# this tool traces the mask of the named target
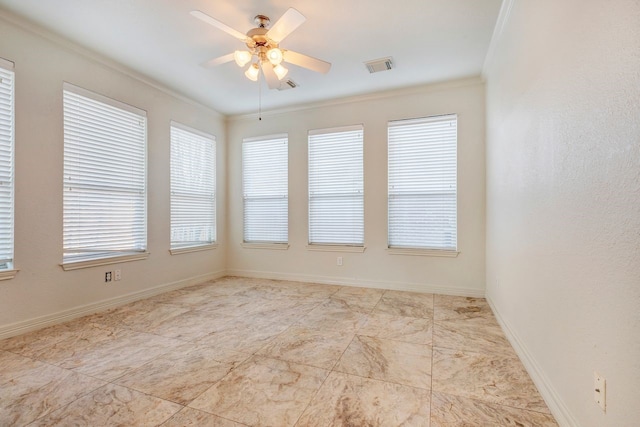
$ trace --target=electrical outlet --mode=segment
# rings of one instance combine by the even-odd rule
[[[114,272],[114,280],[117,281],[121,280],[121,271],[120,269],[116,269]]]
[[[111,282],[112,278],[112,271],[111,273],[110,271],[105,273],[105,282]]]
[[[342,266],[343,264],[343,257],[337,257],[337,264],[338,266]]]
[[[602,410],[606,412],[606,381],[604,377],[596,372],[594,372],[594,399],[596,403],[600,406]]]

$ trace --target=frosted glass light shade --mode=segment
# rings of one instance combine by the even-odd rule
[[[287,69],[280,64],[274,67],[274,71],[277,76],[279,80],[281,80],[287,75],[288,71],[288,69]]]
[[[252,55],[250,52],[246,51],[239,51],[239,50],[234,52],[234,59],[238,66],[243,67],[250,61],[251,61]]]
[[[267,57],[270,62],[275,66],[279,65],[282,62],[283,58],[283,54],[281,50],[277,48],[271,48],[267,53]]]
[[[254,63],[249,67],[245,73],[245,76],[249,79],[253,81],[257,81],[258,76],[259,72],[259,68],[257,64]]]

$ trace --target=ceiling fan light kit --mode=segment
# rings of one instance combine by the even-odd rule
[[[327,73],[331,67],[330,63],[303,54],[279,48],[279,44],[307,19],[294,8],[289,8],[281,18],[270,28],[270,19],[264,15],[257,15],[253,21],[259,26],[250,30],[245,35],[210,16],[198,10],[190,12],[193,16],[208,24],[224,31],[245,43],[247,50],[237,50],[232,54],[225,55],[205,62],[202,66],[211,67],[232,61],[242,68],[251,63],[245,72],[245,76],[252,81],[257,81],[261,70],[270,89],[279,89],[281,85],[280,81],[287,75],[289,70],[283,66],[282,62],[296,65],[316,72]]]

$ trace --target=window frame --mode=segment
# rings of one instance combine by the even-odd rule
[[[67,111],[65,107],[65,100],[68,92],[70,98],[76,96],[87,99],[89,103],[103,104],[107,109],[114,108],[125,114],[133,114],[141,127],[141,139],[136,142],[142,144],[142,149],[137,152],[143,169],[142,173],[137,173],[143,178],[136,183],[140,186],[137,192],[142,196],[138,198],[137,212],[139,224],[136,234],[140,240],[140,248],[105,249],[101,248],[79,248],[72,251],[75,255],[64,255],[73,248],[65,247],[64,240],[68,231],[65,225],[65,216],[71,214],[66,211],[68,193],[73,190],[67,188],[68,172],[66,164],[71,158],[67,159],[67,150],[72,151],[72,143],[67,141],[67,137],[63,136],[64,155],[63,178],[63,259],[61,265],[65,271],[104,265],[147,259],[149,255],[148,246],[148,140],[147,112],[139,108],[80,87],[67,82],[63,82],[63,132],[67,133],[67,120],[72,118],[67,116]],[[99,190],[107,187],[94,184],[92,188]],[[120,194],[136,193],[130,190],[127,192],[121,190]],[[75,188],[91,188],[77,184]],[[99,142],[93,146],[100,149]],[[77,121],[81,116],[74,117]],[[99,104],[96,108],[103,108]],[[81,255],[84,251],[88,255]]]
[[[198,130],[175,121],[171,121],[170,124],[170,247],[169,252],[173,255],[198,251],[214,249],[217,247],[217,141],[214,135]],[[209,189],[211,193],[212,213],[211,211],[212,221],[207,225],[212,227],[212,239],[200,243],[177,245],[174,246],[173,236],[174,230],[174,158],[173,154],[174,144],[174,129],[179,133],[191,134],[187,138],[193,137],[200,138],[206,143],[210,143],[212,147],[210,163],[211,162],[212,187]],[[206,199],[192,193],[183,193],[184,197],[204,200]]]
[[[0,186],[3,190],[2,193],[7,193],[5,198],[7,206],[4,223],[0,228],[7,237],[2,239],[6,244],[5,258],[0,260],[0,280],[8,280],[14,278],[18,271],[15,267],[15,133],[15,85],[15,64],[11,61],[0,58],[0,85],[4,85],[3,81],[5,77],[9,80],[9,86],[0,99],[7,102],[6,108],[0,105],[0,111],[5,110],[9,119],[3,120],[8,126],[8,137],[1,141],[0,143],[5,149],[1,151],[3,163],[9,166],[3,171],[4,177],[0,181]]]
[[[241,149],[241,173],[242,181],[241,185],[243,210],[243,235],[242,246],[246,248],[263,249],[288,249],[289,245],[289,186],[288,182],[289,178],[289,142],[287,133],[276,134],[243,139]],[[278,165],[285,173],[285,177],[279,177],[284,185],[285,193],[263,194],[259,197],[247,195],[247,176],[248,158],[245,156],[247,152],[246,147],[253,145],[257,147],[261,144],[268,144],[270,143],[275,144],[280,143],[284,143],[284,169],[282,165]],[[256,199],[266,199],[275,201],[284,199],[286,207],[284,211],[285,224],[284,231],[286,238],[281,240],[271,239],[248,239],[247,221],[251,219],[247,215],[247,202]]]
[[[352,125],[312,130],[308,131],[307,145],[308,151],[308,168],[307,172],[308,184],[308,201],[307,205],[308,211],[308,242],[307,249],[312,250],[321,250],[359,252],[364,251],[365,241],[365,212],[364,205],[365,201],[364,188],[364,126],[360,124]],[[327,224],[323,224],[319,215],[313,216],[313,203],[312,186],[321,193],[317,194],[316,198],[350,200],[360,199],[361,207],[359,218],[355,218],[360,230],[360,241],[340,242],[338,237],[335,241],[323,240],[313,236],[314,218],[318,218],[319,231]],[[356,191],[342,192],[329,192],[324,188],[320,188],[312,183],[325,180],[325,186],[335,187],[337,182],[331,182],[331,175],[327,176],[327,173],[332,174],[331,170],[324,170],[324,175],[321,171],[312,175],[312,170],[329,166],[322,162],[322,156],[317,159],[318,163],[314,163],[316,159],[312,158],[314,151],[321,154],[321,150],[327,150],[326,146],[311,147],[313,143],[327,144],[331,141],[321,139],[324,135],[330,138],[338,139],[337,143],[355,142],[359,144],[359,152],[355,160],[361,163],[349,168],[349,172],[359,172],[359,187]],[[347,140],[348,137],[340,135],[359,132],[359,139]],[[314,137],[319,137],[315,142]],[[344,186],[350,186],[347,182]],[[347,218],[339,218],[345,220]]]
[[[458,159],[458,115],[454,113],[409,119],[393,120],[388,122],[387,127],[388,132],[387,141],[387,164],[388,168],[387,181],[387,214],[388,234],[387,249],[388,253],[396,255],[420,255],[450,257],[455,257],[460,253],[458,242],[458,169],[457,165]],[[392,192],[392,148],[391,131],[392,127],[398,128],[398,127],[441,122],[452,120],[455,122],[455,145],[454,149],[455,157],[454,167],[455,175],[455,184],[453,201],[455,208],[455,213],[454,217],[455,223],[454,232],[455,230],[454,247],[448,246],[435,246],[427,245],[423,246],[411,245],[392,245],[392,232],[393,228],[392,223],[392,199],[402,195]],[[445,194],[441,191],[423,191],[413,194],[413,196],[439,197]]]

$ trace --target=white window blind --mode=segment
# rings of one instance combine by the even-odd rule
[[[243,198],[244,212],[244,242],[253,243],[286,243],[288,239],[288,139],[286,134],[254,139],[244,139],[242,147]]]
[[[215,185],[216,144],[215,137],[189,128],[178,123],[172,122],[171,127],[171,249],[205,245],[214,243],[216,238],[216,208]]]
[[[389,247],[434,249],[443,250],[457,250],[457,115],[447,115],[420,119],[393,121],[388,123],[388,219]]]
[[[130,106],[65,83],[63,92],[64,114],[64,179],[63,228],[64,262],[81,261],[140,253],[146,251],[146,112]]]
[[[0,270],[9,270],[13,268],[14,241],[14,89],[14,78],[13,63],[0,59]]]
[[[363,125],[340,128],[310,131],[308,138],[308,174],[309,196],[309,243],[362,246],[364,242],[363,151]]]

